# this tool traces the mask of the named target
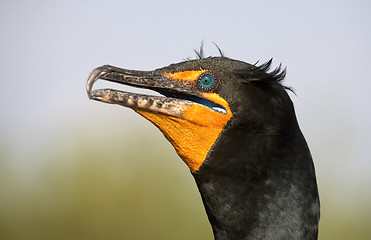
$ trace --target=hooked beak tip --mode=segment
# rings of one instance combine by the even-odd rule
[[[102,75],[106,74],[106,72],[101,68],[103,67],[99,67],[95,69],[90,73],[90,74],[87,80],[86,84],[86,88],[87,94],[90,100],[91,98],[92,100],[92,88],[94,84]]]

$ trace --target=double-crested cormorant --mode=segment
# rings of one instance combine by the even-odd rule
[[[87,82],[88,98],[107,103],[116,104],[131,108],[154,124],[164,135],[174,147],[177,153],[190,169],[199,189],[216,240],[229,239],[283,239],[317,239],[319,216],[319,200],[314,168],[310,152],[298,125],[293,105],[286,91],[287,87],[283,86],[281,82],[285,76],[285,71],[279,67],[269,72],[271,60],[259,66],[221,56],[190,60],[151,71],[136,71],[123,69],[107,65],[99,67],[93,70]],[[127,85],[156,91],[164,96],[151,96],[110,89],[91,90],[93,85],[98,78]]]

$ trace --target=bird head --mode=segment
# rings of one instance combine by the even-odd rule
[[[178,154],[193,172],[199,169],[213,145],[221,133],[230,127],[237,126],[247,130],[271,131],[278,122],[285,119],[281,116],[284,109],[280,104],[287,95],[280,82],[285,77],[285,70],[281,71],[280,67],[268,73],[271,64],[271,60],[259,66],[223,57],[210,57],[201,59],[190,60],[151,71],[141,71],[129,70],[106,65],[97,68],[92,71],[87,82],[87,90],[89,98],[102,102],[121,105],[132,109],[158,127],[174,147]],[[112,89],[92,89],[94,83],[99,79],[110,81],[130,86],[149,89],[158,92],[162,96],[154,96],[128,92]]]

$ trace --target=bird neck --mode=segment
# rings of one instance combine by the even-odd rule
[[[249,134],[243,129],[234,130],[230,129],[223,132],[221,137],[217,140],[200,169],[193,174],[201,195],[216,240],[231,239],[305,239],[312,240],[317,239],[319,215],[319,199],[313,163],[310,153],[304,138],[299,129],[273,134],[259,133]]]

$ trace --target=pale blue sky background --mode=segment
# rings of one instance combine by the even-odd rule
[[[0,104],[0,141],[9,160],[23,174],[32,171],[33,167],[44,164],[37,156],[51,147],[58,148],[62,155],[78,138],[96,138],[99,142],[112,135],[133,138],[136,131],[147,132],[162,141],[163,137],[154,127],[128,109],[88,101],[85,90],[85,81],[90,71],[100,65],[109,64],[131,69],[151,70],[194,56],[193,50],[204,40],[206,55],[218,55],[212,41],[216,42],[228,57],[250,62],[265,61],[273,57],[275,66],[281,63],[289,69],[285,84],[294,88],[297,96],[291,94],[302,130],[310,146],[315,162],[321,191],[325,195],[329,190],[341,205],[357,206],[361,202],[370,202],[371,174],[371,69],[371,1],[199,1],[176,1],[1,1],[0,6],[0,74],[1,99]]]

